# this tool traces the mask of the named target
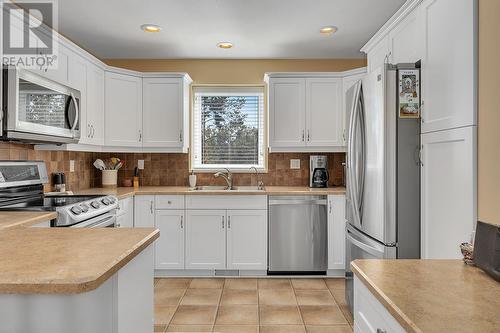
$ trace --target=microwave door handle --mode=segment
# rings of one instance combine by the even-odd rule
[[[71,91],[70,95],[72,99],[75,106],[75,112],[76,110],[75,119],[71,128],[71,131],[74,131],[78,123],[80,114],[79,109],[79,107],[76,99],[73,93]]]

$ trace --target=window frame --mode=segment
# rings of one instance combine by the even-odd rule
[[[190,118],[189,127],[190,131],[189,160],[189,171],[197,173],[212,173],[226,169],[230,170],[233,173],[252,173],[256,171],[251,167],[232,167],[229,165],[221,165],[220,167],[194,168],[194,111],[195,93],[197,88],[210,88],[224,90],[224,88],[231,89],[235,89],[239,88],[243,89],[248,88],[255,88],[262,89],[263,97],[263,166],[258,168],[257,169],[259,173],[268,173],[268,155],[269,151],[268,144],[268,129],[267,96],[268,90],[266,84],[191,84],[190,91]]]

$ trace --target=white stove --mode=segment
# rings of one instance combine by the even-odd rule
[[[116,227],[116,212],[118,205],[118,199],[114,196],[90,195],[43,195],[43,183],[49,181],[44,161],[0,161],[0,210],[33,211],[54,211],[58,213],[58,217],[51,222],[51,227]]]

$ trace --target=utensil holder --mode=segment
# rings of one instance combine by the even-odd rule
[[[105,187],[117,187],[117,176],[118,170],[102,170],[102,186]]]

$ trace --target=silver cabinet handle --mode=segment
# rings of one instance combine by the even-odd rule
[[[139,130],[139,142],[142,142],[142,132],[143,131]]]
[[[181,214],[180,219],[180,228],[183,229],[183,217]]]
[[[310,139],[310,131],[308,128],[307,133],[307,140],[309,143]]]
[[[92,136],[93,139],[95,135],[95,129],[93,125],[91,125],[92,132],[91,136]]]
[[[180,130],[179,137],[179,142],[183,142],[183,132],[184,131]]]
[[[222,229],[224,229],[225,225],[224,220],[224,216],[222,216]]]
[[[153,202],[154,201],[150,200],[150,213],[153,214]]]
[[[305,132],[306,131],[302,130],[302,137],[301,141],[303,141],[304,143],[305,139]]]
[[[332,211],[332,203],[330,199],[329,204],[329,212],[331,215]]]
[[[231,220],[229,215],[228,217],[228,229],[232,228],[231,227]]]
[[[87,138],[90,138],[91,136],[91,128],[89,124],[87,124]]]
[[[377,333],[387,333],[387,331],[379,328],[377,328]]]

